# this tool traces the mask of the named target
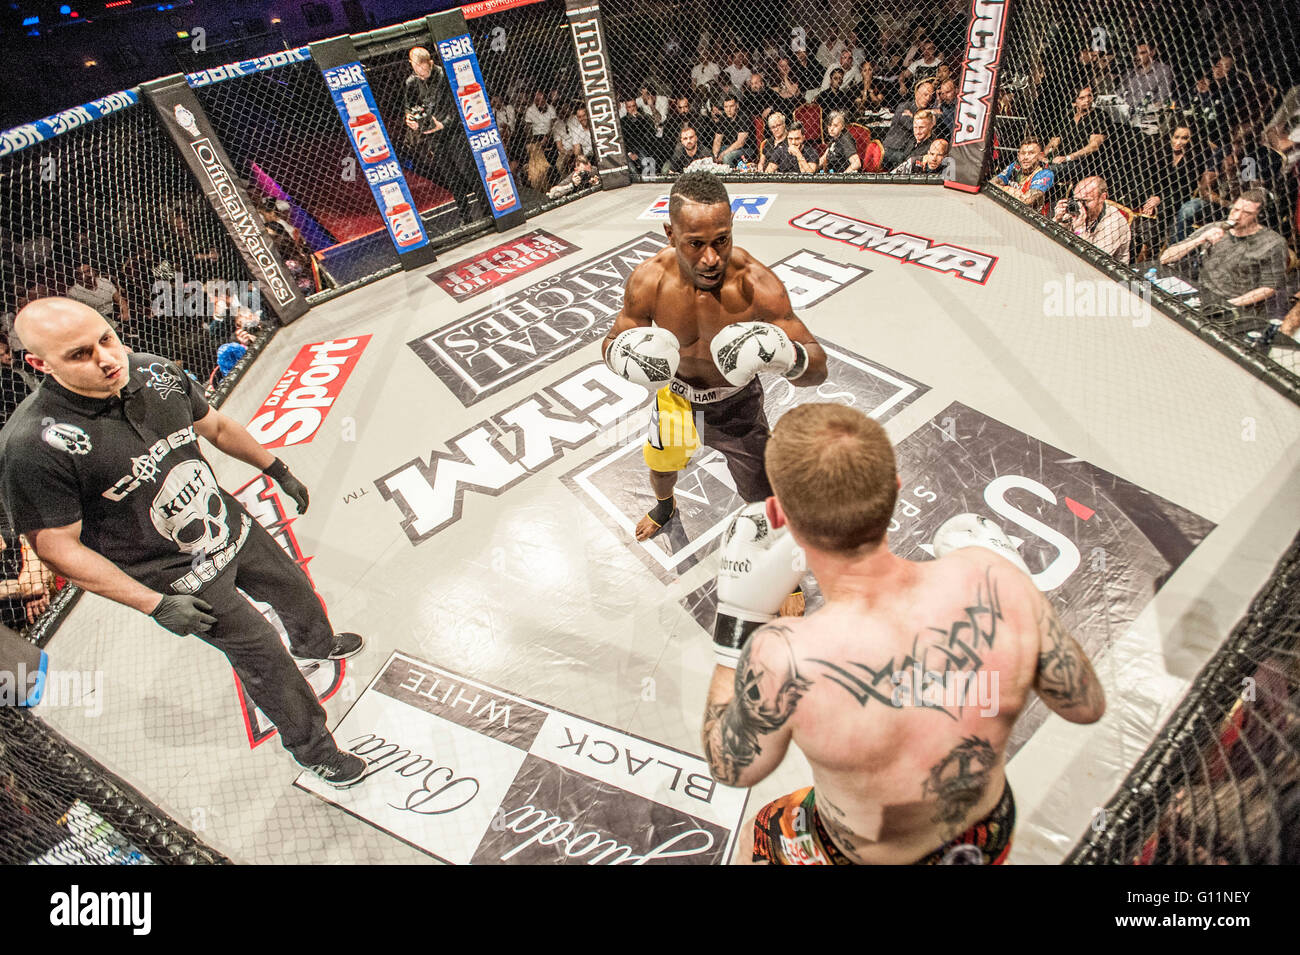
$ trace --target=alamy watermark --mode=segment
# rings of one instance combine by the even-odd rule
[[[1125,282],[1104,278],[1090,279],[1077,279],[1073,273],[1067,272],[1062,279],[1047,280],[1043,286],[1043,314],[1048,317],[1117,317],[1130,318],[1134,327],[1145,327],[1151,323],[1152,284],[1146,279],[1137,275]]]
[[[245,311],[257,314],[261,311],[261,294],[257,283],[229,280],[185,280],[181,272],[175,272],[171,279],[157,279],[151,285],[151,313],[157,317],[219,318]]]
[[[84,708],[88,717],[97,717],[102,714],[104,703],[104,671],[85,671],[54,669],[33,673],[20,663],[15,671],[0,670],[0,708],[24,705],[35,697],[42,708]]]

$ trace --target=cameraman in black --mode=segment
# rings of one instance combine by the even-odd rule
[[[488,209],[472,154],[465,136],[458,111],[444,75],[434,76],[434,61],[428,49],[415,47],[408,52],[412,73],[405,81],[404,91],[407,144],[415,171],[429,180],[441,183],[452,195],[457,205],[462,224],[472,222],[471,199],[477,195],[484,211]]]
[[[599,185],[599,177],[590,160],[581,155],[576,158],[574,169],[570,177],[548,191],[547,196],[551,199],[556,199],[575,191],[579,191]]]

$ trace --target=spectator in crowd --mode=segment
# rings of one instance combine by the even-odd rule
[[[1131,234],[1129,224],[1122,211],[1108,199],[1108,186],[1101,176],[1089,176],[1076,184],[1072,199],[1061,199],[1054,208],[1054,220],[1070,228],[1073,233],[1123,264],[1129,264],[1130,258]]]
[[[776,105],[775,98],[772,91],[766,86],[762,72],[754,71],[749,77],[743,92],[743,111],[753,119],[760,118],[765,121]]]
[[[751,75],[751,71],[748,64],[748,55],[742,50],[738,49],[733,52],[729,63],[722,72],[729,78],[730,84],[734,91],[738,91],[744,88]]]
[[[772,112],[767,121],[767,131],[759,149],[759,169],[766,169],[768,159],[772,154],[774,147],[784,144],[788,133],[787,117],[782,113]]]
[[[1212,148],[1219,149],[1229,141],[1233,123],[1248,122],[1252,127],[1258,118],[1259,108],[1258,94],[1253,84],[1236,66],[1234,56],[1222,53],[1213,63],[1208,74],[1199,77],[1185,95],[1189,107],[1196,116]]]
[[[854,99],[853,93],[843,87],[844,72],[837,67],[831,71],[829,87],[818,94],[815,101],[822,109],[825,114],[831,111],[841,111],[846,112],[853,109]]]
[[[907,159],[891,170],[891,174],[920,175],[940,175],[945,181],[954,179],[955,173],[955,163],[949,155],[949,143],[946,139],[937,138],[931,140],[926,152],[921,156]]]
[[[503,142],[508,144],[512,136],[518,117],[516,109],[512,104],[500,95],[491,97],[490,103],[494,119]]]
[[[723,115],[718,121],[715,129],[712,150],[713,155],[721,164],[733,167],[740,163],[751,163],[755,160],[757,153],[752,142],[753,127],[751,122],[740,113],[738,100],[734,94],[727,94],[723,101]]]
[[[885,92],[875,78],[874,65],[871,60],[864,60],[860,67],[858,82],[855,88],[855,101],[853,107],[853,111],[855,115],[878,111],[884,108],[886,97]]]
[[[1242,164],[1237,151],[1231,149],[1222,152],[1218,166],[1203,173],[1196,185],[1195,195],[1180,207],[1174,241],[1182,241],[1207,219],[1222,219],[1228,216],[1237,199],[1250,188],[1251,183],[1244,179]]]
[[[912,73],[915,80],[929,79],[934,78],[943,62],[936,45],[932,40],[926,38],[920,41],[918,55],[911,62],[907,69]]]
[[[539,89],[534,92],[532,102],[524,113],[524,122],[533,143],[540,145],[549,140],[552,127],[558,119],[558,115],[554,105],[548,102],[546,91]]]
[[[647,84],[643,84],[639,90],[638,103],[639,109],[658,124],[662,124],[665,120],[669,111],[669,97],[657,93]]]
[[[818,171],[818,156],[816,148],[810,143],[805,142],[804,130],[800,123],[790,123],[785,142],[774,146],[767,159],[767,164],[764,171],[768,173],[791,174],[805,173],[810,174]]]
[[[652,175],[659,167],[662,161],[658,156],[659,147],[656,138],[656,127],[652,120],[641,111],[636,99],[623,100],[620,122],[629,164],[635,171],[645,175]]]
[[[8,341],[0,337],[0,426],[7,421],[14,410],[31,392],[31,386],[15,364],[14,355]]]
[[[1198,181],[1205,171],[1205,161],[1193,145],[1193,132],[1189,126],[1179,125],[1172,132],[1166,149],[1159,152],[1147,163],[1142,163],[1141,167],[1146,175],[1138,194],[1144,194],[1145,198],[1139,210],[1142,216],[1151,218],[1135,223],[1138,244],[1155,248],[1161,246],[1173,230],[1176,213],[1182,220],[1181,209],[1193,201]],[[1188,209],[1189,215],[1194,215],[1200,204]],[[1177,239],[1185,238],[1187,232],[1182,232]]]
[[[846,49],[840,54],[839,61],[828,67],[823,76],[817,96],[814,96],[814,101],[823,93],[831,89],[833,80],[837,71],[840,78],[840,86],[846,90],[852,89],[861,79],[851,52]]]
[[[894,78],[889,85],[885,87],[886,93],[886,107],[895,113],[901,108],[905,108],[912,103],[914,96],[914,86],[911,72],[904,71]]]
[[[883,168],[891,169],[914,152],[918,143],[914,136],[914,118],[917,112],[927,110],[934,98],[934,82],[929,80],[922,80],[915,85],[912,101],[895,109],[891,124],[883,140],[884,155],[882,163]],[[923,153],[929,146],[927,141],[918,154]]]
[[[711,59],[708,46],[702,46],[699,51],[699,61],[691,68],[691,80],[693,88],[705,87],[717,80],[721,72],[719,65]]]
[[[836,29],[832,28],[826,31],[819,44],[816,54],[816,60],[826,72],[838,62],[843,52],[847,51],[852,55],[851,50]]]
[[[794,51],[791,67],[793,77],[800,87],[809,94],[813,94],[820,84],[823,73],[822,67],[808,55],[805,49]]]
[[[554,199],[559,198],[572,192],[594,187],[599,185],[599,177],[590,158],[585,155],[580,155],[575,157],[572,171],[566,180],[558,184],[548,191],[548,198]]]
[[[1143,40],[1136,45],[1134,55],[1134,70],[1122,78],[1116,92],[1134,113],[1143,113],[1157,108],[1173,100],[1174,77],[1172,69],[1166,64],[1157,59],[1154,44]]]
[[[692,105],[692,100],[688,96],[682,95],[672,99],[670,110],[661,128],[663,134],[658,137],[659,147],[657,152],[664,151],[670,156],[680,142],[680,134],[682,129],[689,126],[695,129],[701,142],[712,143],[712,133],[700,127],[705,120]]]
[[[936,125],[939,135],[947,137],[951,137],[954,127],[958,102],[958,90],[956,82],[949,77],[941,81],[937,79],[937,101],[936,106],[938,117]]]
[[[775,100],[774,107],[788,114],[792,114],[794,109],[803,102],[803,89],[793,71],[789,58],[782,56],[776,62],[776,72],[774,80],[770,85]]]
[[[894,87],[899,76],[906,72],[910,82],[912,74],[905,70],[904,58],[907,47],[903,39],[896,30],[882,30],[878,57],[876,59],[876,73],[883,87],[890,89]]]
[[[99,274],[87,260],[83,259],[76,266],[74,282],[67,288],[66,297],[79,301],[93,308],[112,324],[114,320],[114,307],[118,309],[123,321],[130,321],[129,306],[116,285],[107,277]]]
[[[847,128],[846,114],[841,111],[833,111],[830,115],[827,130],[828,147],[819,161],[819,169],[836,174],[859,172],[862,167],[861,159],[858,153],[856,141]]]
[[[0,622],[14,630],[21,631],[48,609],[55,582],[54,574],[41,561],[27,543],[26,539],[15,534],[7,515],[0,509]]]
[[[407,150],[415,171],[425,178],[443,185],[455,201],[462,223],[469,223],[473,218],[472,201],[480,197],[481,208],[488,208],[473,159],[464,136],[459,113],[442,70],[435,71],[431,54],[425,48],[416,46],[407,53],[412,73],[404,81],[405,121],[407,128]]]
[[[560,165],[561,174],[567,174],[572,171],[577,160],[585,157],[590,163],[594,158],[594,144],[589,117],[585,105],[579,103],[565,125],[561,141],[564,151],[564,160]]]
[[[712,158],[710,152],[703,147],[698,138],[697,131],[692,127],[688,125],[682,127],[679,134],[679,144],[673,154],[664,164],[661,171],[664,175],[684,172],[689,165],[701,159]]]
[[[1072,118],[1065,122],[1064,128],[1050,138],[1045,151],[1049,159],[1057,168],[1058,176],[1063,174],[1062,165],[1070,164],[1068,172],[1072,178],[1086,178],[1096,165],[1098,154],[1106,138],[1103,120],[1093,108],[1094,99],[1091,87],[1083,86],[1078,91],[1074,101]]]
[[[937,137],[936,129],[937,114],[932,110],[922,110],[917,112],[913,118],[913,144],[906,154],[906,159],[918,159],[924,156],[929,150],[932,143]]]
[[[1241,195],[1234,204],[1225,222],[1209,224],[1199,229],[1187,239],[1166,249],[1160,260],[1163,265],[1176,262],[1195,249],[1204,249],[1199,268],[1198,284],[1202,291],[1225,300],[1233,306],[1248,308],[1263,305],[1284,285],[1288,252],[1285,241],[1279,234],[1261,223],[1260,218],[1267,198],[1262,190],[1249,190]]]

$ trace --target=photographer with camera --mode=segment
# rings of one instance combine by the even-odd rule
[[[415,171],[427,179],[442,184],[457,204],[462,224],[472,221],[471,200],[478,195],[482,209],[488,209],[475,164],[462,128],[458,110],[445,77],[435,74],[433,58],[426,48],[414,47],[408,52],[412,73],[405,81],[404,90],[407,145]]]
[[[1124,264],[1129,264],[1131,239],[1129,224],[1122,211],[1108,199],[1108,186],[1101,176],[1090,176],[1077,183],[1071,198],[1057,201],[1053,215],[1054,221],[1071,229],[1073,233]]]
[[[585,155],[579,154],[575,160],[573,172],[567,179],[550,189],[547,194],[548,199],[556,199],[575,191],[579,191],[599,185],[599,177],[590,159]]]

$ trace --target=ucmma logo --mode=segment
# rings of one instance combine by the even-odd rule
[[[954,147],[979,143],[985,139],[992,111],[992,94],[1002,54],[1002,46],[1006,23],[1005,0],[974,0],[961,90],[952,143]]]

